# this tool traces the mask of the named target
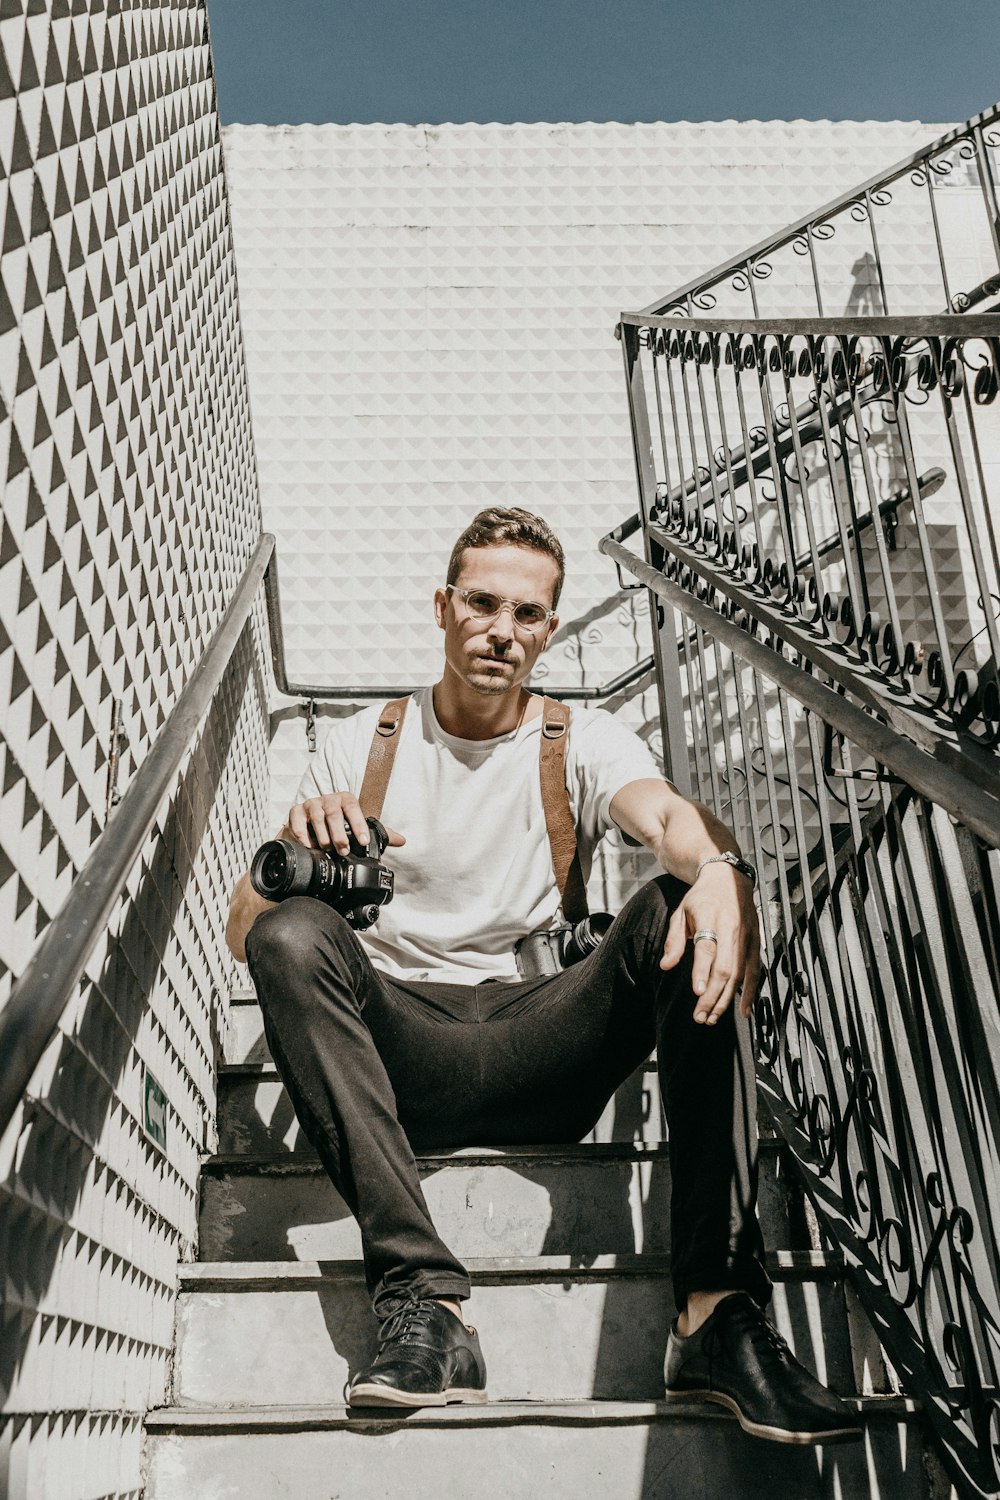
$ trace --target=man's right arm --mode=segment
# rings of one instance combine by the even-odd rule
[[[369,842],[369,830],[357,797],[351,792],[332,792],[320,797],[312,798],[291,808],[286,825],[274,837],[298,842],[309,848],[333,848],[341,856],[349,853],[348,828],[363,846]],[[257,916],[276,905],[256,894],[248,871],[239,880],[233,892],[226,925],[226,943],[239,963],[246,962],[245,941]],[[400,846],[406,842],[402,835],[387,828],[390,846]]]

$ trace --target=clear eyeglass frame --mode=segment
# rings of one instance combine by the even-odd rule
[[[497,618],[504,608],[509,606],[515,627],[534,635],[550,621],[555,613],[555,609],[547,609],[536,602],[504,599],[486,590],[478,589],[463,589],[453,584],[446,584],[445,589],[453,592],[461,598],[468,612],[473,618],[485,621]],[[538,612],[537,617],[523,618],[522,611]]]

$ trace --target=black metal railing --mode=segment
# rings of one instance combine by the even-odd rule
[[[957,317],[729,321],[644,314],[624,315],[621,323],[641,513],[602,541],[602,550],[653,594],[655,654],[668,773],[685,791],[721,809],[761,868],[767,980],[755,1020],[760,1090],[829,1234],[841,1248],[894,1368],[922,1405],[961,1492],[982,1497],[1000,1494],[1000,1252],[995,1219],[1000,1196],[1000,639],[1000,316],[970,313]],[[641,533],[642,557],[624,544]]]
[[[262,535],[211,641],[176,702],[156,740],[92,850],[61,909],[54,916],[0,1014],[0,1135],[10,1122],[36,1068],[77,987],[90,953],[102,934],[154,824],[159,809],[221,683],[247,623],[274,547],[274,537]]]
[[[646,314],[711,315],[757,318],[794,313],[820,317],[834,313],[896,315],[938,307],[956,313],[995,308],[1000,302],[1000,103],[758,243],[742,254],[681,286],[642,310]]]
[[[264,577],[272,666],[276,686],[280,694],[300,700],[290,711],[292,717],[305,716],[307,740],[313,749],[316,743],[315,719],[319,705],[385,700],[411,694],[419,684],[354,684],[347,682],[308,683],[290,680],[286,662],[278,565],[276,552],[271,558]],[[602,702],[651,679],[655,659],[650,655],[644,657],[605,683],[593,686],[545,684],[544,690],[547,695],[561,701]],[[278,721],[289,716],[289,711],[280,709],[271,715],[272,731]]]

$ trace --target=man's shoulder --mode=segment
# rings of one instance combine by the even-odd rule
[[[359,751],[363,748],[366,754],[386,704],[395,701],[388,693],[384,697],[355,710],[337,717],[330,725],[325,736],[324,747],[330,751],[337,749],[352,751]],[[406,710],[408,718],[419,714],[420,698],[425,689],[420,689],[406,697]]]
[[[572,705],[570,726],[571,740],[575,736],[577,742],[594,744],[609,741],[621,742],[639,739],[635,731],[614,714],[604,708],[585,703]]]

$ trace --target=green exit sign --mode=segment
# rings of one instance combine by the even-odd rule
[[[144,1103],[144,1128],[147,1135],[162,1151],[166,1152],[167,1138],[167,1098],[163,1089],[147,1068],[144,1067],[143,1083]]]

